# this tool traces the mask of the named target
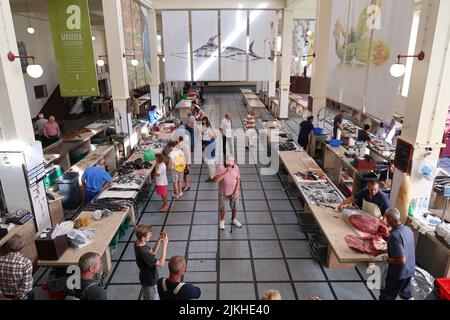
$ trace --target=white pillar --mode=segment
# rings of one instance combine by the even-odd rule
[[[117,133],[124,133],[131,134],[132,127],[131,118],[131,113],[127,112],[127,100],[129,97],[129,90],[126,64],[128,60],[122,56],[126,51],[124,43],[123,24],[122,19],[121,4],[121,0],[102,0],[105,28],[111,84],[116,130]]]
[[[269,81],[268,86],[268,95],[270,98],[274,98],[276,93],[276,81]],[[275,71],[276,73],[276,70]]]
[[[9,1],[7,0],[0,0],[2,15],[0,22],[0,95],[1,106],[0,123],[0,140],[6,142],[16,140],[26,144],[30,144],[34,142],[34,134],[24,81],[20,61],[18,58],[12,62],[8,60],[7,55],[10,50],[15,55],[19,55]],[[36,57],[37,63],[39,63],[39,57]],[[33,53],[29,52],[30,56]]]
[[[281,70],[279,111],[278,118],[283,119],[287,119],[288,117],[289,104],[290,84],[291,55],[292,47],[293,16],[293,12],[288,9],[284,9],[283,14],[283,22],[282,45],[282,51]]]
[[[159,93],[160,75],[159,66],[159,62],[157,54],[157,35],[156,12],[153,8],[149,12],[148,24],[149,34],[150,51],[151,61],[151,76],[150,89],[152,105],[156,105],[159,109],[163,103],[163,101],[160,101]]]
[[[424,159],[432,165],[437,166],[446,121],[450,98],[450,51],[448,47],[450,30],[450,1],[444,0],[427,0],[422,2],[422,7],[416,48],[416,52],[424,51],[425,59],[419,62],[415,57],[412,71],[409,95],[406,102],[406,107],[401,138],[414,146],[413,161],[411,172],[411,189],[410,198],[430,198],[433,182],[427,180],[419,173]],[[395,171],[391,197],[392,201],[396,199],[401,178],[401,172],[396,169]],[[426,148],[431,148],[431,155],[425,156]]]
[[[258,95],[261,91],[262,87],[262,82],[258,81],[256,84],[256,92]]]
[[[313,71],[311,79],[310,101],[312,101],[312,106],[308,106],[312,109],[312,114],[315,118],[314,122],[316,126],[323,127],[324,123],[318,123],[318,116],[320,109],[326,105],[326,92],[328,57],[328,52],[330,40],[331,19],[332,9],[332,0],[319,0],[318,3],[316,18],[316,34],[314,38],[315,54],[316,55],[313,61]],[[320,114],[323,118],[323,113]]]

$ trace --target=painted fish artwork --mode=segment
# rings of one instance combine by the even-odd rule
[[[193,57],[199,59],[204,58],[217,57],[219,47],[217,43],[218,41],[218,35],[213,35],[215,36],[210,37],[206,43],[193,51]],[[247,55],[247,51],[233,46],[226,46],[222,47],[221,54],[221,58],[225,58],[240,61],[246,60]],[[249,44],[248,53],[250,60],[259,60],[263,59],[274,60],[274,53],[271,49],[271,55],[267,57],[261,56],[253,51],[254,41]],[[179,58],[187,59],[189,52],[178,53],[173,54],[171,55]],[[270,44],[270,41],[265,41],[265,42]]]

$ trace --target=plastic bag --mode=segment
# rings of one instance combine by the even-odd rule
[[[421,268],[416,266],[415,273],[411,280],[411,284],[410,282],[411,287],[412,295],[415,300],[425,300],[429,294],[433,291],[434,287],[434,277],[428,273],[428,272]]]
[[[68,234],[68,233],[74,229],[74,222],[72,221],[64,221],[63,223],[57,224],[53,231],[51,235],[51,239],[54,239],[59,236]]]
[[[96,230],[90,229],[81,230],[73,229],[67,235],[69,239],[70,245],[75,248],[81,248],[91,243],[93,242],[90,240],[93,236]]]

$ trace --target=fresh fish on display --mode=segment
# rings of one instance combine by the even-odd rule
[[[318,205],[333,204],[340,203],[343,199],[337,192],[333,186],[327,182],[312,182],[310,183],[300,185],[301,190],[306,202],[310,203],[314,203]]]
[[[130,209],[128,208],[131,208],[133,204],[131,200],[121,199],[99,199],[89,203],[84,209],[84,210],[89,211],[93,211],[106,209],[112,211],[112,212],[117,211],[126,211]]]
[[[141,175],[132,173],[128,173],[130,174],[120,175],[114,179],[113,183],[121,185],[125,185],[132,184],[141,185],[144,181],[146,177],[145,175]]]

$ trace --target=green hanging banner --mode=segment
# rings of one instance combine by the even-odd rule
[[[65,97],[82,96],[99,96],[98,81],[92,42],[88,4],[88,0],[47,0],[48,8],[48,13],[52,36],[60,87],[61,96]]]

